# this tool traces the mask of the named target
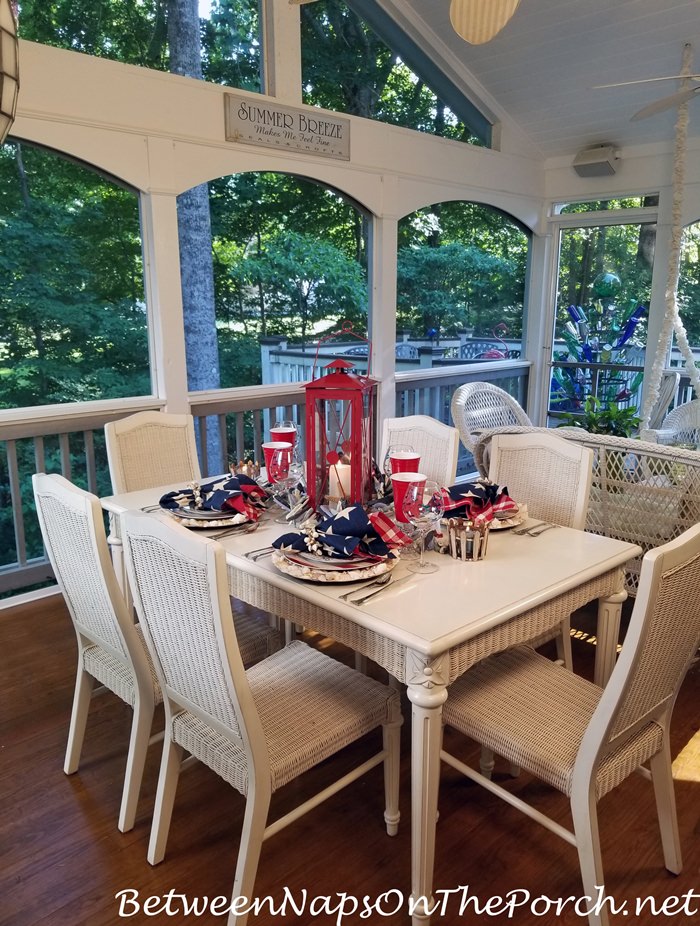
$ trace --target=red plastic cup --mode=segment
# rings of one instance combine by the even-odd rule
[[[392,451],[390,454],[390,463],[392,474],[407,472],[417,473],[419,471],[420,457],[419,453],[411,451]]]
[[[297,428],[281,427],[273,427],[270,431],[271,442],[289,442],[293,448],[295,445],[297,438]]]
[[[403,505],[404,499],[408,486],[412,484],[416,484],[420,487],[424,487],[427,479],[426,475],[419,473],[409,472],[393,473],[391,479],[393,488],[394,502],[394,515],[396,520],[403,523],[408,523],[408,519],[403,512]]]
[[[291,457],[292,444],[287,441],[271,441],[262,444],[265,466],[269,480],[270,467],[273,455],[276,450],[289,450]]]

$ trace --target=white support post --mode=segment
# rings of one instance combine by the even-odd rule
[[[533,422],[539,426],[546,423],[551,375],[551,366],[554,331],[554,318],[556,295],[556,280],[558,265],[554,236],[550,233],[544,235],[532,234],[528,286],[526,329],[523,330],[527,359],[531,361],[527,411]]]
[[[394,417],[396,412],[395,368],[396,314],[397,236],[397,221],[395,217],[376,217],[371,225],[369,248],[369,325],[372,348],[372,376],[379,380],[377,418],[378,425],[385,417]]]
[[[166,410],[175,413],[189,413],[184,328],[180,274],[176,195],[172,194],[151,193],[141,196],[141,215],[144,246],[144,272],[149,321],[150,352],[154,394],[166,401]]]
[[[656,357],[656,347],[660,342],[666,309],[667,266],[663,260],[655,260],[652,275],[650,302],[647,324],[647,345],[645,354],[641,409],[645,408],[650,384],[652,380],[652,370]],[[659,193],[659,206],[655,245],[655,254],[668,254],[671,245],[672,219],[672,200],[671,191],[669,187]],[[664,364],[668,364],[670,360],[670,350]]]
[[[302,101],[300,16],[299,6],[277,0],[264,0],[261,4],[264,61],[263,66],[264,84],[263,91],[266,95],[274,97],[280,102],[298,106]]]

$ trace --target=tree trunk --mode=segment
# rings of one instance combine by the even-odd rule
[[[180,195],[177,201],[180,262],[188,384],[190,392],[220,388],[220,377],[215,309],[211,225],[208,186],[202,183]],[[170,55],[170,72],[202,80],[200,23],[198,12],[198,0],[168,0],[168,39]],[[217,418],[213,416],[206,419],[207,475],[223,472],[225,468]]]
[[[639,239],[636,260],[637,266],[651,273],[653,266],[657,229],[657,223],[643,223],[640,227]],[[642,205],[646,207],[658,206],[658,194],[648,196],[644,197]]]

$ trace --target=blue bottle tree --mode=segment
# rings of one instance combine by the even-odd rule
[[[592,302],[586,306],[568,305],[564,319],[560,319],[558,336],[564,341],[565,349],[554,350],[554,360],[576,364],[571,366],[555,366],[552,373],[550,405],[551,410],[574,412],[583,408],[588,398],[595,395],[599,409],[608,409],[611,405],[625,407],[636,397],[644,375],[640,372],[632,373],[619,369],[629,363],[628,352],[632,347],[644,347],[642,336],[648,309],[635,301],[621,306],[615,301],[622,285],[617,274],[606,272],[598,275],[592,283]]]

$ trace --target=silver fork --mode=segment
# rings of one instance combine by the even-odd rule
[[[240,526],[223,529],[216,529],[212,539],[219,539],[235,533],[246,534],[254,532],[258,527],[258,521],[252,523],[246,528],[241,530]]]
[[[338,600],[348,600],[348,598],[356,593],[362,592],[366,589],[378,586],[382,586],[388,583],[392,573],[386,573],[378,578],[365,583],[365,584],[357,586],[349,591],[339,596],[338,595]]]
[[[539,522],[535,525],[523,526],[519,527],[512,531],[513,534],[518,536],[528,534],[532,531],[540,527],[544,526],[547,522]]]
[[[273,552],[275,548],[271,546],[267,546],[269,547],[259,548],[248,552],[244,554],[246,558],[252,559],[254,561],[264,556],[269,555]]]
[[[545,523],[534,528],[527,532],[527,536],[536,538],[544,533],[549,530],[559,527],[559,525],[551,523]]]

